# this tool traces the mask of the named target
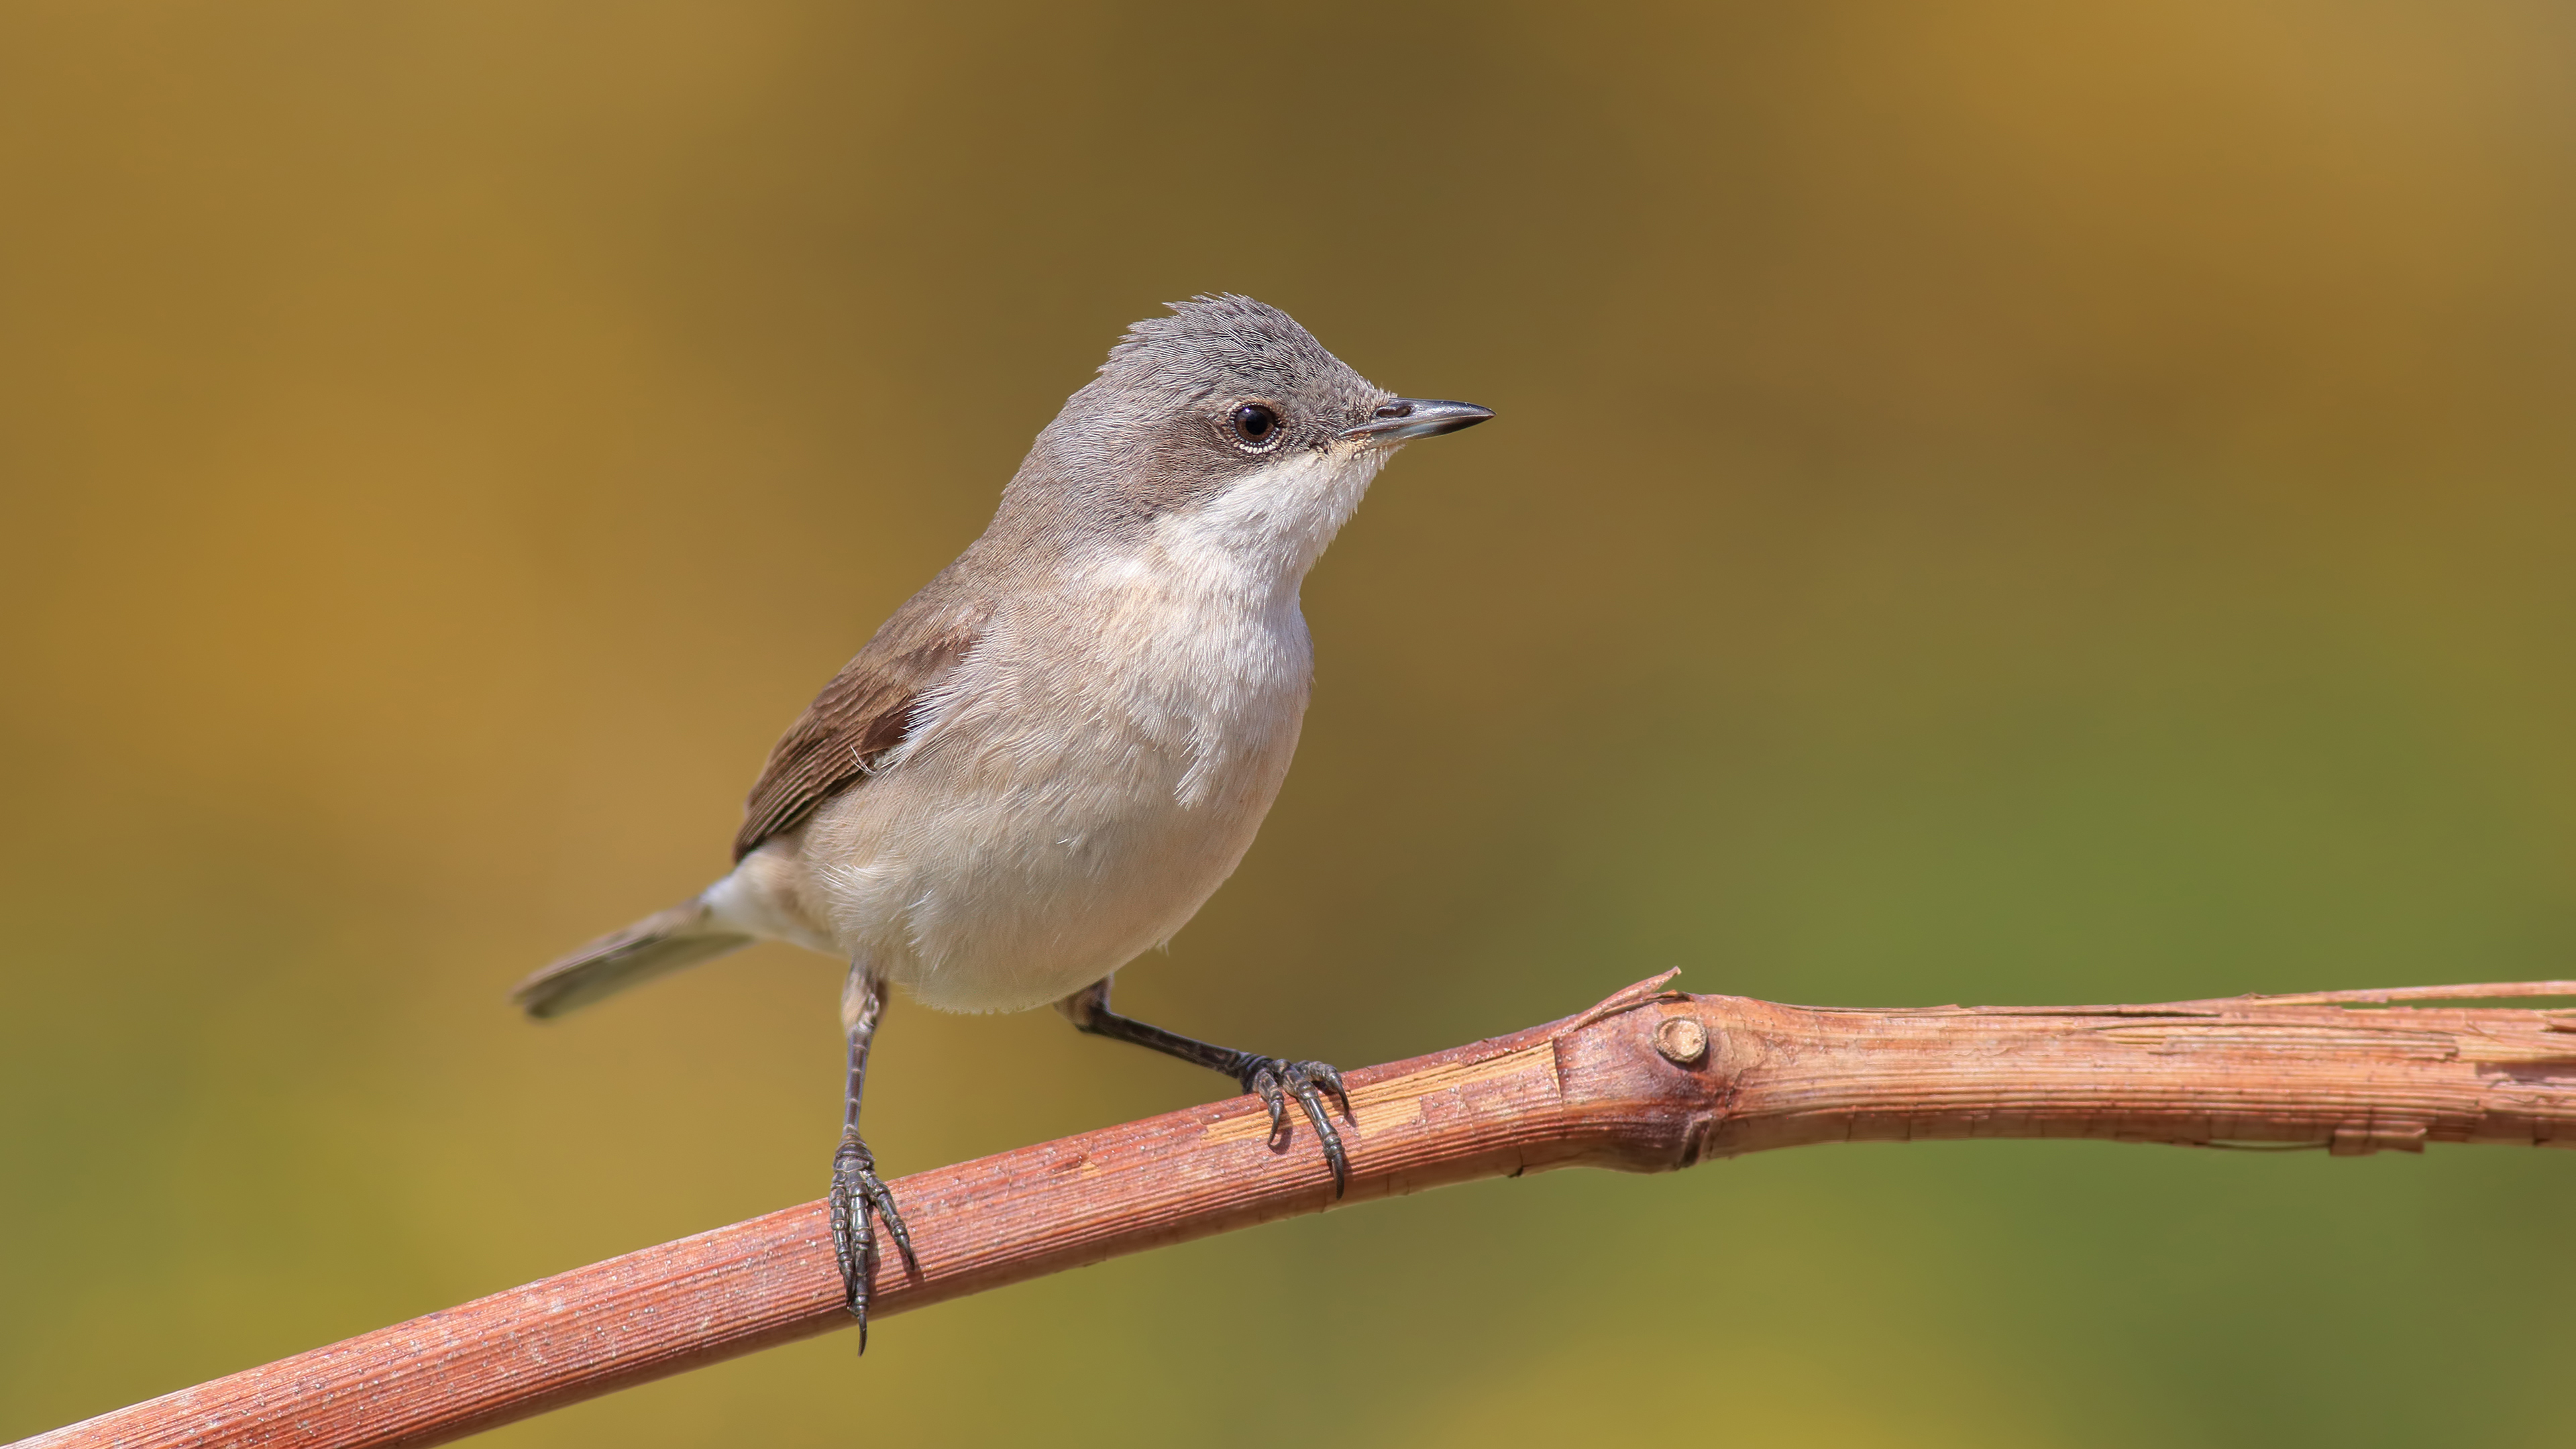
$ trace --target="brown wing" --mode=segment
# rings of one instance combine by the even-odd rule
[[[744,823],[734,845],[737,862],[771,837],[796,825],[825,801],[862,780],[907,733],[918,701],[944,678],[979,637],[990,607],[899,612],[825,688],[778,742],[746,802]]]

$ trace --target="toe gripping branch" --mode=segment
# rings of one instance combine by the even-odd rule
[[[1235,1074],[1244,1091],[1259,1097],[1269,1111],[1272,1149],[1284,1150],[1291,1133],[1285,1102],[1293,1096],[1313,1129],[1333,1175],[1336,1200],[1346,1194],[1349,1170],[1346,1150],[1322,1098],[1328,1093],[1339,1105],[1346,1121],[1356,1122],[1348,1094],[1337,1068],[1319,1061],[1292,1061],[1250,1055]]]
[[[1057,1004],[1078,1031],[1131,1043],[1213,1070],[1235,1080],[1243,1092],[1259,1097],[1269,1110],[1272,1150],[1284,1150],[1291,1135],[1286,1099],[1294,1097],[1314,1130],[1332,1173],[1336,1200],[1345,1195],[1349,1176],[1348,1151],[1323,1102],[1327,1094],[1340,1105],[1345,1121],[1357,1126],[1347,1091],[1337,1069],[1320,1061],[1292,1061],[1206,1043],[1117,1013],[1110,1006],[1111,979],[1105,979]]]
[[[867,1312],[879,1249],[872,1217],[881,1218],[911,1278],[921,1278],[920,1264],[890,1190],[876,1172],[872,1154],[854,1129],[846,1130],[834,1156],[832,1185],[828,1200],[829,1219],[843,1281],[845,1310],[860,1323],[860,1351],[864,1353],[867,1340]]]

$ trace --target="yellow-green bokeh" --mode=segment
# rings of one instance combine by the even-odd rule
[[[1212,1038],[1359,1064],[1542,1020],[1672,964],[1690,986],[1814,1002],[2063,1001],[2567,974],[2576,943],[2576,16],[2562,6],[2342,4],[1116,7],[511,3],[9,5],[0,21],[0,1438],[32,1431],[575,1264],[818,1195],[839,1110],[833,965],[768,948],[541,1030],[502,1000],[521,971],[710,879],[769,740],[884,614],[972,537],[1028,440],[1128,321],[1202,289],[1263,296],[1384,385],[1493,405],[1494,425],[1406,452],[1308,586],[1320,681],[1296,773],[1242,873],[1121,999]],[[1650,1180],[1562,1173],[1269,1227],[890,1321],[863,1362],[840,1334],[512,1427],[503,1444],[1610,1443],[1706,1418],[1719,1442],[1889,1446],[2564,1443],[2576,1155],[2463,1149],[2355,1160],[2016,1143],[1800,1150]],[[905,1171],[1204,1099],[1208,1079],[1030,1017],[951,1019],[897,1006],[869,1110],[883,1158]]]

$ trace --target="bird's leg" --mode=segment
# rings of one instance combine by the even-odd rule
[[[834,1158],[829,1203],[830,1221],[843,1282],[845,1308],[860,1324],[860,1352],[866,1348],[866,1316],[879,1249],[870,1215],[882,1219],[911,1276],[919,1277],[920,1266],[889,1189],[877,1174],[873,1156],[860,1135],[858,1125],[869,1051],[886,1002],[885,982],[854,961],[845,986],[842,1011],[848,1042],[844,1132]]]
[[[1213,1045],[1117,1014],[1110,1007],[1112,976],[1058,1002],[1057,1007],[1079,1031],[1139,1045],[1233,1077],[1243,1091],[1260,1097],[1270,1112],[1273,1148],[1284,1146],[1289,1133],[1286,1100],[1293,1096],[1313,1127],[1333,1175],[1337,1199],[1347,1189],[1348,1155],[1322,1099],[1328,1095],[1339,1103],[1345,1120],[1355,1121],[1347,1092],[1336,1068],[1318,1061],[1291,1061]]]

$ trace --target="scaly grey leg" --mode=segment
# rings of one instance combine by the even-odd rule
[[[1285,1060],[1213,1045],[1117,1014],[1109,1005],[1113,975],[1057,1003],[1057,1007],[1079,1031],[1139,1045],[1221,1073],[1235,1079],[1245,1092],[1260,1096],[1270,1113],[1273,1147],[1284,1147],[1289,1131],[1285,1099],[1294,1096],[1315,1131],[1334,1178],[1336,1199],[1347,1189],[1348,1167],[1346,1151],[1322,1099],[1327,1093],[1339,1103],[1345,1120],[1354,1120],[1348,1095],[1337,1070],[1325,1062]]]
[[[919,1277],[920,1266],[890,1191],[876,1172],[873,1156],[861,1137],[858,1126],[869,1051],[886,1002],[885,982],[854,961],[844,991],[842,1011],[848,1042],[844,1132],[834,1158],[829,1204],[830,1220],[843,1281],[846,1309],[860,1324],[860,1352],[865,1352],[867,1311],[879,1251],[871,1216],[882,1219],[910,1274]]]

